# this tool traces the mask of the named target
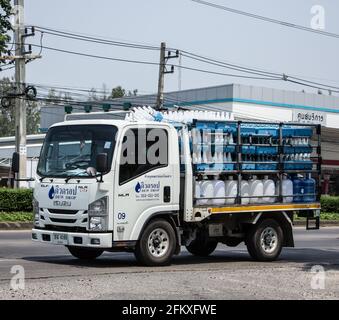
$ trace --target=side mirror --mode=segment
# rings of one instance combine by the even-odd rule
[[[103,173],[107,171],[108,169],[108,158],[106,153],[99,153],[96,158],[96,168],[98,172]]]
[[[19,171],[19,169],[20,157],[18,152],[14,152],[12,156],[12,172],[14,173],[18,173]]]

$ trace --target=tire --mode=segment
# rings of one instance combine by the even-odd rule
[[[103,253],[103,250],[97,249],[92,249],[79,247],[73,246],[69,246],[67,247],[70,253],[75,257],[81,260],[94,260],[98,257]]]
[[[175,232],[171,224],[167,221],[163,219],[157,219],[150,222],[149,224],[144,230],[141,237],[137,243],[135,250],[135,256],[139,263],[143,265],[150,266],[160,266],[169,265],[171,261],[173,255],[175,251],[177,239],[176,238]]]
[[[199,236],[189,244],[186,248],[191,254],[202,257],[206,257],[213,253],[217,246],[218,242],[216,241],[207,240],[205,237],[199,237]]]
[[[247,249],[250,255],[254,260],[259,261],[273,261],[277,259],[281,252],[283,244],[283,233],[282,229],[277,221],[273,219],[266,219],[259,222],[250,229],[247,235],[246,240]]]

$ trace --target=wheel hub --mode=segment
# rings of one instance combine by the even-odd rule
[[[266,227],[262,232],[260,238],[260,243],[263,250],[267,253],[271,253],[275,251],[278,245],[278,235],[275,229],[271,227]]]
[[[169,239],[168,234],[165,230],[161,228],[157,228],[152,231],[149,236],[148,241],[148,248],[151,255],[158,258],[164,256],[167,252],[169,248]]]

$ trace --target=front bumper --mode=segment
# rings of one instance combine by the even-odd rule
[[[112,248],[113,237],[112,233],[79,233],[65,232],[51,231],[40,229],[32,229],[32,240],[34,241],[52,244],[75,246],[93,248]],[[67,240],[60,241],[56,241],[54,235],[67,235]]]

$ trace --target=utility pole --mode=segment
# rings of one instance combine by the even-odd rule
[[[159,75],[158,84],[158,92],[157,96],[156,109],[161,110],[163,106],[164,96],[164,75],[168,73],[173,73],[174,71],[174,66],[172,65],[170,71],[167,71],[166,66],[167,61],[172,58],[178,58],[179,56],[179,52],[180,51],[176,50],[176,54],[173,56],[171,55],[171,51],[169,51],[167,57],[166,54],[166,44],[167,43],[163,42],[161,43],[160,52]]]
[[[26,178],[27,149],[26,144],[26,102],[23,95],[25,88],[25,68],[24,27],[24,0],[14,0],[15,20],[14,30],[15,48],[15,54],[17,57],[15,60],[15,79],[16,87],[15,110],[15,134],[16,150],[19,154],[20,163],[19,170],[17,177],[18,181],[16,187],[26,187],[26,182],[19,180]]]

